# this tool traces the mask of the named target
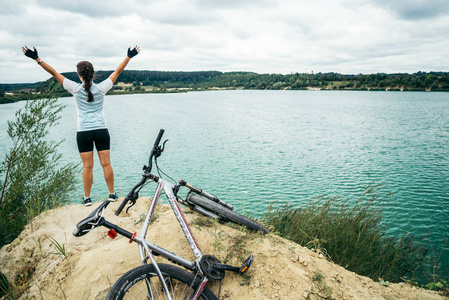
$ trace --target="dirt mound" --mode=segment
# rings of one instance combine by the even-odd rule
[[[251,253],[256,257],[246,277],[228,272],[222,283],[221,299],[446,299],[436,293],[420,289],[404,284],[390,284],[386,286],[349,271],[328,261],[323,256],[273,234],[265,235],[249,233],[213,222],[196,214],[186,212],[186,217],[197,240],[204,254],[210,254],[229,264],[238,265]],[[0,271],[5,274],[10,281],[14,278],[18,289],[22,289],[23,293],[21,299],[104,299],[110,288],[117,279],[128,270],[141,264],[137,246],[121,236],[111,240],[107,235],[107,228],[98,228],[81,238],[75,238],[72,234],[76,224],[90,213],[100,203],[96,203],[88,209],[80,205],[72,205],[48,211],[34,219],[14,242],[0,249]],[[172,212],[167,205],[159,205],[157,212],[157,218],[151,226],[147,238],[169,250],[193,260],[193,256],[187,243]],[[139,230],[149,204],[149,199],[140,199],[130,212],[130,216],[116,217],[113,213],[120,202],[110,204],[105,213],[106,219],[132,232]],[[50,253],[61,253],[56,248],[57,244],[65,247],[66,256]],[[219,284],[214,282],[212,289],[218,294]]]

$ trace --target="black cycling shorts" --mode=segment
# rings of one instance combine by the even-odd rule
[[[97,130],[85,131],[77,132],[77,141],[78,149],[80,153],[93,151],[94,143],[97,151],[110,150],[110,137],[108,129],[99,129]]]

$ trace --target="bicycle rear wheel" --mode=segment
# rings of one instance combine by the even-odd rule
[[[160,281],[153,264],[147,264],[135,268],[129,271],[119,278],[113,286],[106,297],[106,300],[137,299],[150,299],[147,286],[148,282],[151,286],[154,299],[167,299]],[[201,283],[200,279],[193,274],[175,266],[166,264],[158,264],[162,274],[169,289],[172,299],[189,299],[189,297],[195,290],[197,286]],[[207,286],[202,293],[199,299],[208,300],[218,300],[215,295]]]
[[[261,231],[265,234],[269,233],[269,229],[253,220],[252,220],[221,205],[210,200],[204,198],[195,194],[188,194],[187,201],[199,206],[203,207],[203,208],[213,212],[219,216],[234,223],[242,225],[256,231]]]

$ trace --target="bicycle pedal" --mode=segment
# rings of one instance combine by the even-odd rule
[[[254,260],[254,256],[252,255],[250,255],[245,261],[242,265],[239,270],[239,273],[242,274],[246,271],[248,270],[248,269],[251,265]]]

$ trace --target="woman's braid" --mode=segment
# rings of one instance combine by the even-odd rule
[[[78,63],[77,68],[78,74],[83,78],[84,82],[84,88],[86,92],[88,95],[88,102],[90,102],[94,101],[93,95],[90,90],[91,88],[94,75],[94,70],[93,66],[90,62],[86,61],[83,61]]]

